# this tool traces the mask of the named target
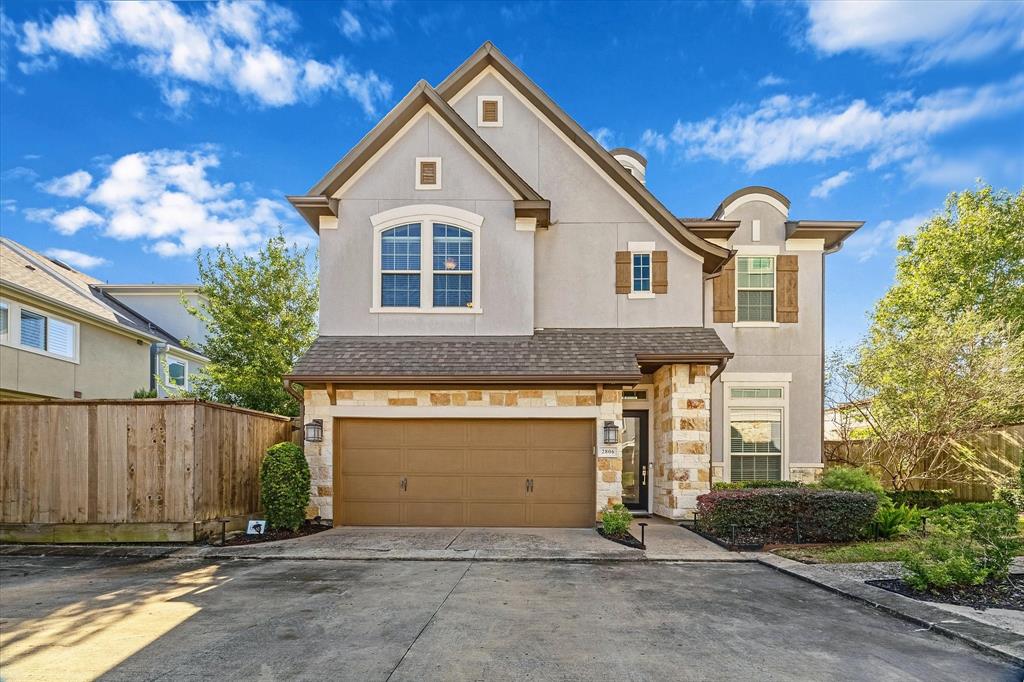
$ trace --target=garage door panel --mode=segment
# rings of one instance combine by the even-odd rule
[[[467,525],[473,526],[506,527],[524,526],[528,525],[527,518],[527,503],[470,502],[468,506],[468,512]]]
[[[407,461],[405,470],[410,473],[458,473],[463,471],[465,467],[465,452],[461,449],[429,449],[418,447],[407,449]]]
[[[463,502],[447,502],[443,503],[433,502],[407,502],[405,506],[406,525],[429,526],[459,526],[464,524],[463,515],[465,506]]]
[[[384,525],[393,526],[402,525],[399,502],[361,502],[345,501],[342,505],[342,523],[349,525]]]
[[[457,476],[410,475],[406,478],[407,482],[406,489],[402,494],[403,499],[430,500],[462,500],[464,490],[463,477]]]
[[[590,477],[546,476],[533,479],[532,499],[538,502],[554,501],[581,502],[589,500],[592,494]]]
[[[374,500],[397,499],[401,492],[401,475],[382,475],[346,474],[342,478],[342,496],[344,500]]]
[[[477,447],[492,448],[496,446],[504,448],[525,448],[528,444],[527,422],[523,420],[476,420],[470,421],[468,430],[469,438],[467,444],[471,447]]]
[[[428,447],[462,447],[466,444],[467,436],[467,429],[466,422],[462,420],[426,419],[404,421],[406,437],[405,442],[407,446]]]
[[[468,487],[467,495],[470,500],[512,500],[525,499],[527,495],[526,476],[474,476],[467,477]]]
[[[573,474],[589,476],[595,465],[593,456],[581,456],[580,450],[535,450],[530,452],[529,469],[534,475],[553,474]]]
[[[343,470],[348,474],[381,473],[390,473],[399,474],[402,470],[401,457],[402,449],[356,448],[345,448],[342,463]]]
[[[392,423],[387,423],[383,420],[364,419],[366,420],[345,420],[342,435],[341,448],[360,447],[401,447],[404,431]]]
[[[565,503],[538,503],[531,506],[532,517],[529,523],[534,526],[553,527],[587,527],[594,524],[595,514],[589,507],[583,507],[579,504]]]
[[[532,448],[549,449],[573,449],[590,448],[593,443],[595,425],[589,422],[574,422],[570,424],[560,420],[550,420],[538,419],[530,422],[529,435],[529,444]]]
[[[485,450],[475,449],[468,452],[469,466],[467,473],[498,474],[516,474],[527,478],[529,453],[526,449],[504,450]]]

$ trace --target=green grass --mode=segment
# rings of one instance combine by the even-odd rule
[[[902,561],[911,544],[909,539],[882,541],[868,541],[837,545],[789,546],[775,549],[773,553],[792,559],[809,563],[849,563],[895,561]]]

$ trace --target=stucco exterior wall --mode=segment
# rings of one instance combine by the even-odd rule
[[[784,445],[790,465],[790,477],[796,477],[796,467],[811,468],[820,467],[822,459],[823,390],[823,297],[824,255],[821,250],[787,250],[785,227],[786,216],[767,202],[752,201],[723,216],[723,219],[742,221],[727,245],[742,250],[744,246],[778,247],[778,254],[798,255],[798,323],[782,323],[775,327],[737,327],[730,323],[715,323],[713,316],[713,289],[711,281],[705,287],[706,325],[713,328],[736,356],[728,363],[727,374],[747,373],[790,374],[792,380],[787,384],[788,406],[785,417],[788,421],[788,438]],[[715,462],[724,462],[725,439],[724,391],[722,381],[716,381],[712,391],[712,446]],[[752,226],[754,220],[760,220],[760,241],[753,241]],[[722,469],[721,476],[729,473]]]
[[[497,181],[435,117],[426,115],[418,120],[361,176],[340,197],[338,228],[320,231],[320,334],[325,335],[425,335],[438,334],[523,335],[533,333],[534,232],[516,231],[513,198],[509,191]],[[480,288],[473,297],[476,310],[454,313],[372,313],[374,269],[373,256],[374,232],[369,217],[382,211],[413,204],[440,204],[466,210],[484,217],[480,230]],[[415,190],[416,157],[442,157],[441,190]],[[430,226],[423,226],[423,238],[430,238]]]
[[[117,292],[110,295],[153,322],[178,339],[189,339],[199,344],[205,340],[207,331],[205,323],[189,313],[181,303],[179,295],[174,293],[127,293]],[[193,294],[186,297],[193,306],[198,304],[198,296]]]

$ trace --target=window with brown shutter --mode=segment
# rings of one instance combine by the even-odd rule
[[[668,289],[668,251],[652,251],[652,292],[655,294],[666,294]]]
[[[416,171],[416,189],[440,189],[440,158],[433,157],[431,158],[417,158],[416,162],[417,166]]]
[[[713,281],[713,320],[717,323],[731,323],[735,321],[736,306],[735,299],[735,274],[736,270],[735,257],[723,266],[721,273]]]
[[[777,284],[777,305],[778,323],[798,323],[798,255],[781,255],[776,258]]]
[[[617,251],[615,254],[615,280],[616,294],[629,294],[631,291],[631,253],[628,251]]]

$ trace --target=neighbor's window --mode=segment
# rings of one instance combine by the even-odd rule
[[[632,256],[632,288],[634,292],[647,292],[651,291],[651,253],[634,253]]]
[[[736,277],[737,287],[737,321],[771,322],[775,321],[775,276],[774,257],[738,257]]]
[[[186,362],[172,358],[168,360],[168,382],[173,385],[182,387],[186,387]]]
[[[731,409],[730,414],[730,480],[735,481],[771,479],[781,480],[782,458],[783,411],[779,409]]]
[[[74,357],[74,342],[75,326],[70,323],[23,309],[20,314],[20,342],[22,346],[41,350],[64,357],[70,358]]]
[[[0,336],[5,336],[8,334],[9,324],[9,308],[7,303],[0,303]]]
[[[381,307],[420,307],[420,272],[421,226],[417,223],[394,227],[381,233]]]
[[[433,307],[472,307],[473,299],[473,234],[469,230],[436,222],[433,226]]]

